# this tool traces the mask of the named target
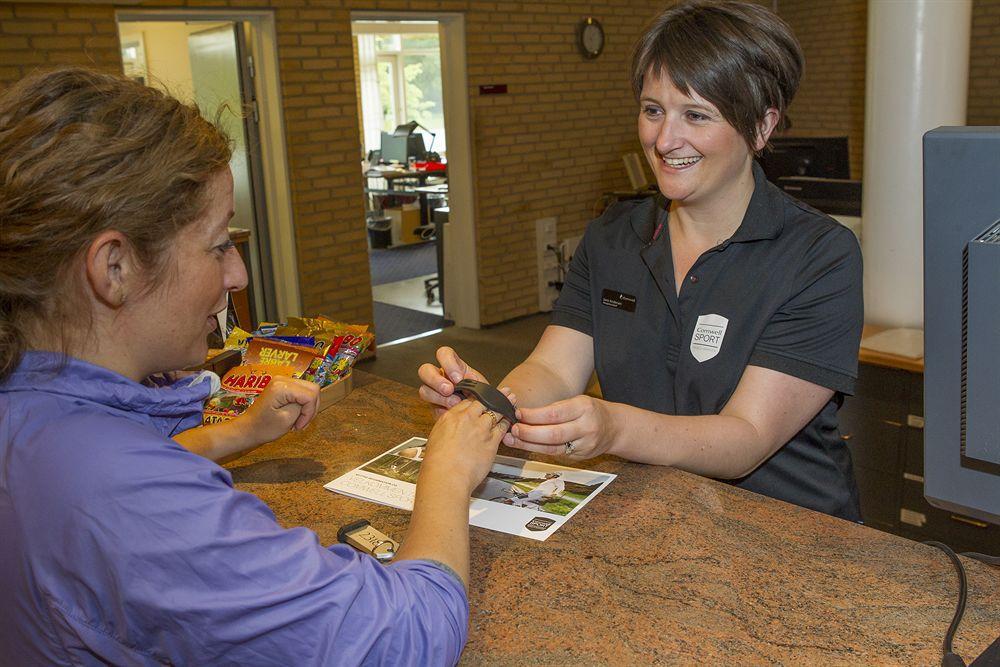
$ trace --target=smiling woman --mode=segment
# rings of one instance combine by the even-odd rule
[[[769,10],[752,2],[692,0],[676,3],[653,20],[634,45],[631,81],[638,103],[638,135],[662,196],[618,204],[589,225],[573,259],[550,324],[530,356],[501,381],[520,396],[519,421],[504,440],[513,447],[582,459],[609,453],[640,462],[668,465],[727,480],[743,488],[856,521],[860,516],[849,451],[838,436],[836,416],[842,394],[853,392],[862,322],[861,251],[851,231],[791,198],[768,182],[754,159],[783,120],[803,71],[802,53],[788,26]],[[441,410],[457,403],[453,384],[465,377],[484,379],[451,349],[441,348],[436,363],[420,367],[421,395]],[[582,394],[596,369],[604,400]]]
[[[160,340],[160,344],[144,351],[146,358],[136,360],[137,368],[121,374],[140,380],[159,370],[165,365],[169,368],[182,368],[197,364],[204,360],[207,352],[207,334],[217,327],[215,314],[225,308],[227,292],[243,289],[247,282],[246,270],[234,244],[229,240],[228,223],[233,214],[233,180],[228,168],[211,175],[206,184],[204,198],[207,204],[198,219],[178,232],[176,241],[170,249],[169,268],[170,279],[157,289],[137,295],[135,306],[128,314],[128,321],[118,323],[138,340]]]

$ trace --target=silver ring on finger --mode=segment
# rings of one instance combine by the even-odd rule
[[[570,441],[565,443],[565,455],[571,455],[575,452],[575,447],[574,442]]]

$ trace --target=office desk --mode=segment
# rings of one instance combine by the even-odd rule
[[[424,171],[404,169],[392,170],[386,170],[370,169],[364,176],[369,179],[376,178],[386,179],[388,189],[393,191],[397,180],[416,180],[419,186],[425,186],[428,178],[435,177],[447,178],[447,169],[430,171]]]
[[[580,465],[619,474],[613,483],[545,543],[475,528],[471,528],[471,628],[462,664],[642,664],[653,662],[692,664],[757,664],[775,661],[796,664],[940,664],[940,646],[957,600],[957,577],[945,554],[926,546],[671,469],[633,464],[605,457]],[[363,516],[389,535],[403,537],[409,513],[333,494],[321,485],[411,436],[429,432],[431,416],[412,388],[355,370],[353,393],[326,411],[304,432],[290,435],[229,465],[239,488],[255,493],[268,503],[284,526],[306,525],[316,531],[324,545],[335,541],[338,526]],[[967,610],[954,644],[967,661],[982,652],[1000,630],[1000,572],[966,559],[970,590]]]
[[[429,213],[428,198],[433,195],[447,195],[448,190],[446,170],[430,171],[409,171],[405,170],[389,171],[369,170],[365,175],[365,185],[364,190],[366,197],[373,195],[406,197],[416,195],[420,206],[420,226],[428,226],[431,222]],[[417,180],[417,186],[396,187],[399,180]],[[446,179],[444,183],[427,186],[426,181],[431,177],[438,177]],[[371,179],[385,179],[386,187],[371,187]],[[376,206],[374,201],[369,201],[367,207],[371,210],[380,209],[381,205]]]

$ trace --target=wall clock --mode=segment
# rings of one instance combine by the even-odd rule
[[[605,37],[603,29],[600,22],[590,16],[582,20],[578,26],[577,31],[577,45],[582,55],[588,59],[593,59],[598,57],[602,52],[605,42]]]

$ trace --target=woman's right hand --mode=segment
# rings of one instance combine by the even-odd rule
[[[435,418],[439,418],[443,413],[462,402],[462,397],[455,394],[455,384],[464,379],[471,379],[486,382],[486,378],[460,358],[452,348],[446,346],[438,348],[436,355],[438,367],[428,363],[422,364],[418,370],[418,375],[423,384],[418,391],[420,398],[433,406]]]
[[[510,426],[505,420],[501,419],[496,423],[482,404],[472,398],[461,401],[442,416],[436,423],[429,436],[421,468],[420,481],[436,479],[438,474],[446,475],[449,484],[466,484],[468,496],[484,478],[491,468],[501,439]]]

